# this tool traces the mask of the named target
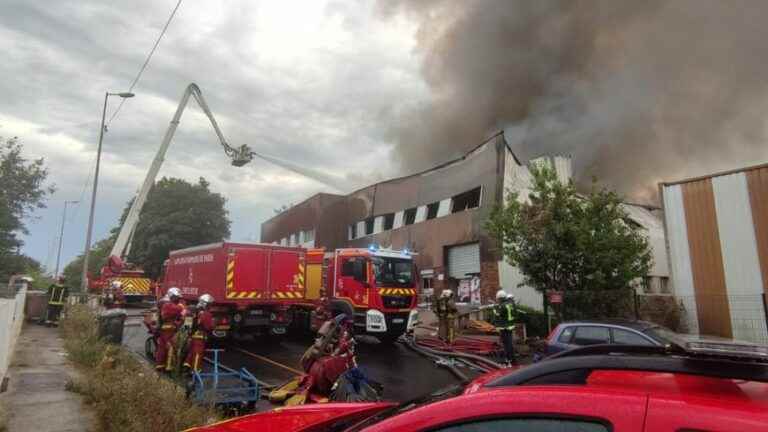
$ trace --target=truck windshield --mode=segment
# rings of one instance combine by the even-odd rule
[[[378,286],[395,286],[408,287],[412,286],[412,278],[413,264],[412,260],[404,259],[377,257],[373,257],[372,260],[374,267],[375,279]]]

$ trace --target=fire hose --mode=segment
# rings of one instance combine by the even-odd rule
[[[402,342],[409,348],[418,353],[435,361],[438,365],[446,368],[458,378],[464,385],[470,382],[469,378],[455,367],[448,359],[439,355],[431,353],[426,349],[417,346],[412,338],[407,338]]]
[[[502,365],[482,356],[468,353],[452,351],[446,351],[434,349],[426,347],[415,341],[413,341],[414,344],[419,345],[419,348],[437,356],[454,357],[462,358],[477,361],[483,363],[487,367],[494,369],[500,369],[504,367]]]

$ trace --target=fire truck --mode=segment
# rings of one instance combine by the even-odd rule
[[[268,244],[222,242],[173,251],[166,262],[161,285],[165,291],[174,285],[180,289],[187,303],[193,303],[204,293],[210,294],[216,299],[211,309],[217,321],[214,337],[223,338],[236,334],[260,334],[283,335],[290,327],[303,330],[311,329],[314,315],[320,306],[325,307],[332,316],[343,313],[353,319],[356,333],[372,335],[385,342],[395,341],[415,322],[417,293],[412,254],[406,251],[349,248],[328,252],[323,249],[309,249]]]

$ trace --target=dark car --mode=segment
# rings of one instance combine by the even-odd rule
[[[633,345],[638,346],[664,346],[672,342],[675,333],[668,329],[653,323],[643,321],[621,320],[592,320],[560,323],[549,335],[544,351],[537,356],[535,361],[563,351],[583,346],[605,344]]]

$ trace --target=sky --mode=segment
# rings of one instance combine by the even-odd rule
[[[391,123],[398,103],[426,98],[428,93],[415,56],[415,24],[403,18],[379,19],[373,0],[288,1],[229,0],[225,2],[184,1],[138,85],[105,133],[93,239],[102,239],[116,225],[120,212],[140,186],[187,84],[198,83],[228,141],[235,146],[246,143],[259,152],[338,177],[351,189],[398,173],[399,165],[392,156],[393,145],[383,125]],[[78,200],[80,204],[69,207],[65,224],[61,268],[83,250],[92,178],[104,93],[126,91],[175,5],[177,0],[156,0],[55,2],[36,0],[5,0],[0,7],[0,78],[0,137],[18,136],[28,157],[44,157],[57,190],[27,224],[30,231],[22,251],[53,269],[64,200]],[[225,195],[232,222],[232,240],[258,241],[261,222],[272,216],[276,207],[301,201],[319,191],[334,192],[330,187],[259,159],[243,168],[231,167],[202,111],[191,101],[179,126],[160,174],[195,181],[202,176],[210,182],[212,190]],[[108,120],[121,100],[111,96],[107,108]]]

